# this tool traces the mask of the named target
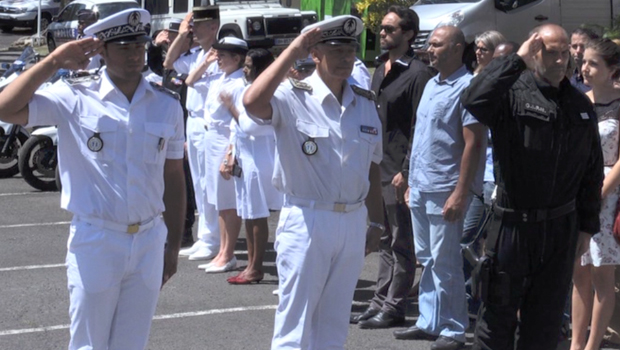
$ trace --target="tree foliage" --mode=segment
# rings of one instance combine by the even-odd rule
[[[387,11],[390,6],[394,5],[408,7],[412,6],[417,0],[356,0],[355,5],[357,10],[360,14],[365,26],[373,31],[373,32],[378,33],[381,22]]]

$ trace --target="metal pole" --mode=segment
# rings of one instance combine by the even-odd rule
[[[39,45],[41,41],[41,6],[42,0],[39,0],[38,12],[37,19],[37,38],[36,42],[38,46]]]

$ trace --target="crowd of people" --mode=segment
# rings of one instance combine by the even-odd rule
[[[475,62],[464,62],[468,48],[463,32],[455,26],[440,26],[428,37],[428,57],[419,57],[411,47],[419,32],[419,16],[407,7],[391,6],[381,21],[379,63],[372,76],[356,55],[363,21],[353,16],[338,16],[308,26],[277,58],[265,49],[250,49],[244,40],[234,37],[218,38],[219,7],[196,7],[183,21],[175,21],[153,38],[149,36],[150,13],[141,9],[129,9],[99,21],[95,13],[80,12],[80,39],[61,46],[0,93],[0,115],[4,121],[25,125],[58,125],[62,207],[74,214],[68,243],[67,268],[71,320],[69,349],[145,349],[160,289],[176,272],[178,257],[186,257],[208,274],[237,271],[235,248],[241,227],[245,223],[248,260],[246,268],[226,279],[232,285],[258,283],[264,278],[263,263],[269,235],[268,220],[272,211],[280,211],[275,243],[279,298],[271,349],[343,349],[350,323],[366,330],[404,326],[409,298],[417,298],[419,315],[414,326],[393,331],[395,339],[432,341],[431,350],[463,349],[466,329],[475,321],[473,349],[555,350],[567,321],[572,324],[571,350],[598,350],[607,330],[618,341],[620,314],[617,306],[620,256],[620,228],[615,224],[620,193],[620,45],[583,28],[570,34],[553,23],[536,27],[522,44],[510,42],[497,30],[478,34],[474,42]],[[351,302],[366,254],[380,251],[377,284],[367,309],[351,314]],[[36,90],[58,69],[80,70],[89,67],[94,73],[66,79],[45,90]],[[193,236],[194,210],[197,214],[196,242]],[[418,262],[422,268],[419,281],[414,284]]]

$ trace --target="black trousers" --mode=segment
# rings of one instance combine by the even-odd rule
[[[475,332],[473,349],[498,350],[552,350],[557,348],[562,322],[562,316],[571,280],[578,234],[576,212],[558,218],[536,223],[512,223],[502,222],[501,217],[495,216],[491,229],[499,229],[500,234],[497,247],[497,257],[494,267],[491,271],[488,286],[489,296],[483,303],[479,313]],[[515,342],[515,333],[519,336]]]
[[[381,310],[395,316],[405,316],[406,310],[406,299],[409,293],[415,277],[415,257],[410,209],[406,205],[396,203],[392,205],[385,205],[386,229],[382,235],[380,249],[380,261],[376,288],[370,307]]]
[[[183,161],[185,177],[186,191],[186,207],[185,230],[185,235],[189,234],[193,238],[191,231],[195,221],[195,213],[196,209],[195,198],[192,179],[188,160],[185,154]]]

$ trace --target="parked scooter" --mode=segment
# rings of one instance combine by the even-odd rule
[[[27,130],[23,126],[0,122],[0,178],[12,177],[19,172],[18,165],[18,160],[19,150],[30,136]],[[2,91],[7,85],[13,81],[25,70],[27,65],[38,61],[39,56],[29,45],[21,54],[7,69],[0,78],[0,91]]]
[[[48,126],[39,128],[33,131],[30,137],[21,148],[18,160],[19,170],[23,178],[28,184],[37,189],[44,191],[54,191],[58,190],[56,182],[57,154],[57,126]]]

